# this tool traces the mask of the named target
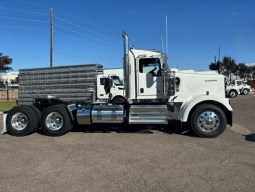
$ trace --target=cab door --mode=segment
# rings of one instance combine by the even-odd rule
[[[97,76],[97,98],[100,99],[107,99],[109,98],[109,94],[106,94],[104,87],[105,81],[105,80],[109,78],[107,77],[101,76]]]
[[[158,98],[162,98],[164,93],[163,86],[163,79],[161,71],[160,59],[158,58],[140,58],[138,59],[137,60],[137,68],[138,66],[137,73],[137,78],[138,82],[137,89],[137,95],[140,96],[146,96],[147,99],[149,95],[150,96],[149,98],[157,99]]]

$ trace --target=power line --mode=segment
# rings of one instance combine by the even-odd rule
[[[18,0],[14,0],[16,1],[25,3],[35,5],[44,7],[48,7],[49,9],[49,6],[47,6],[39,4],[29,2]]]
[[[108,31],[119,35],[120,34],[112,30],[102,27],[97,25],[84,20],[77,17],[73,16],[58,9],[54,9],[62,13],[74,18],[89,24],[97,27]]]
[[[108,31],[114,33],[118,35],[120,35],[120,33],[114,31],[103,27],[97,25],[92,23],[79,18],[64,12],[58,9],[54,8],[54,10],[56,10],[62,13],[74,18],[89,24],[97,27]],[[119,42],[123,42],[121,41],[119,41],[115,39],[108,37],[99,33],[94,32],[85,28],[82,29],[84,29],[97,34],[105,37],[108,38],[112,39]],[[138,42],[144,43],[145,42],[136,39],[132,39]],[[55,16],[56,18],[61,20],[65,22],[69,22],[62,19]],[[74,25],[77,27],[81,27],[79,26],[78,26],[72,23]],[[70,21],[69,23],[71,24]]]
[[[48,21],[34,20],[27,19],[17,18],[8,17],[0,16],[0,18],[3,18],[17,20],[27,21],[40,22],[48,22]]]
[[[55,18],[70,24],[72,25],[80,28],[93,33],[107,38],[112,39],[116,41],[118,40],[111,38],[99,33],[93,31],[88,29],[75,24],[71,22],[65,20],[58,17],[54,16]]]
[[[48,14],[43,13],[28,11],[24,10],[12,9],[8,8],[0,7],[0,9],[2,9],[14,11],[24,12],[29,13],[37,14],[46,15],[50,15]]]
[[[115,45],[101,40],[87,35],[76,31],[70,29],[57,24],[54,24],[54,25],[62,28],[70,31],[76,33],[87,37],[93,39],[100,41],[107,44],[115,46]]]
[[[54,53],[63,55],[75,57],[84,59],[88,59],[83,57],[67,54],[65,53],[55,52]]]
[[[49,30],[47,29],[33,28],[26,27],[22,27],[12,26],[0,25],[0,27],[4,27],[17,28],[29,29],[38,30]]]
[[[62,33],[60,33],[55,31],[55,33],[68,37],[82,42],[86,44],[88,44],[99,47],[100,48],[113,52],[118,53],[117,51],[114,51],[101,46],[95,45],[97,44],[90,43],[80,39],[72,37],[73,36],[66,35]]]

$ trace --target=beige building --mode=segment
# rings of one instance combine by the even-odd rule
[[[2,75],[2,79],[4,79],[4,81],[8,81],[8,84],[12,83],[11,82],[11,80],[15,80],[16,77],[18,77],[19,72],[12,72],[8,73],[4,75]]]
[[[1,86],[0,90],[5,90],[6,88],[6,82],[7,80],[8,84],[9,89],[14,90],[18,90],[18,83],[15,83],[16,77],[18,77],[19,72],[9,72],[11,73],[7,73],[1,76],[3,82],[3,86]]]

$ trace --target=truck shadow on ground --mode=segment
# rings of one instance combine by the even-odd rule
[[[199,137],[193,132],[188,130],[184,132],[181,128],[181,125],[179,121],[172,121],[167,125],[135,125],[121,124],[107,125],[103,124],[93,125],[75,125],[71,131],[69,132],[94,133],[110,133],[114,132],[122,134],[124,133],[145,134],[153,134],[153,130],[155,130],[164,133],[174,135],[180,135],[192,137]],[[46,135],[42,129],[39,129],[36,133],[47,136]]]
[[[189,130],[183,130],[181,124],[181,122],[176,120],[172,120],[172,121],[167,124],[169,125],[160,126],[159,125],[157,130],[161,132],[173,135],[175,134],[184,136],[195,137],[200,137],[196,135],[193,131]]]
[[[244,135],[245,137],[245,139],[246,141],[255,142],[255,134],[253,133],[248,135]]]

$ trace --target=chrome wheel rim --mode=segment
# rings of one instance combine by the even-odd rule
[[[244,93],[245,95],[249,93],[248,92],[247,90],[244,90]]]
[[[198,121],[198,125],[201,130],[206,132],[210,132],[214,131],[218,128],[220,124],[220,120],[217,114],[211,111],[206,111],[204,112],[199,116]]]
[[[28,124],[28,120],[26,116],[23,113],[19,112],[17,113],[16,113],[12,116],[11,123],[12,127],[16,130],[20,131],[25,129],[26,128]]]
[[[63,118],[59,113],[55,112],[51,112],[46,118],[46,124],[48,128],[54,131],[59,130],[63,125]]]
[[[235,97],[236,93],[235,95],[235,92],[231,92],[230,95],[231,97]]]

